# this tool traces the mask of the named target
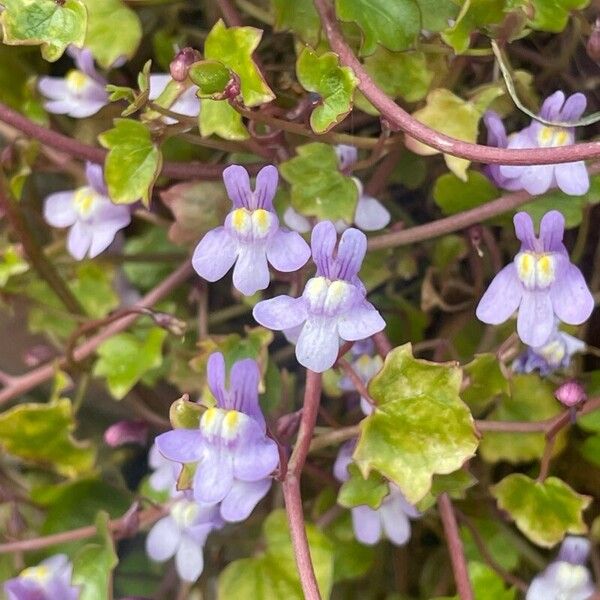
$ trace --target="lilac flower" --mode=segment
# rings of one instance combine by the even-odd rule
[[[353,221],[356,227],[364,231],[377,231],[387,226],[391,217],[389,212],[379,200],[363,193],[363,185],[357,178],[353,177],[354,182],[358,189],[358,200]],[[311,229],[311,224],[309,220],[290,207],[285,210],[283,217],[285,223],[292,229],[301,233],[308,233]],[[340,171],[348,172],[357,160],[357,148],[347,145],[337,145],[335,149],[338,159]],[[343,220],[339,220],[335,222],[336,232],[341,233],[351,225]]]
[[[362,381],[366,385],[381,369],[383,365],[383,359],[378,355],[373,355],[374,347],[373,342],[369,339],[356,343],[353,347],[350,352],[352,359],[351,365]],[[342,391],[357,391],[354,385],[349,377],[344,375],[339,381],[338,386]],[[368,415],[372,413],[373,407],[366,398],[361,396],[360,405],[363,414]]]
[[[153,471],[149,478],[149,483],[152,488],[157,491],[168,491],[170,497],[175,497],[178,493],[176,485],[181,466],[176,462],[169,460],[161,454],[155,442],[150,449],[148,457],[148,463]]]
[[[4,582],[3,587],[8,600],[78,600],[80,593],[79,587],[71,586],[72,566],[65,554],[57,554],[43,561],[37,566],[24,569],[17,577]]]
[[[223,526],[223,522],[220,517],[217,504],[208,505],[199,503],[187,496],[183,496],[172,504],[168,515],[157,522],[150,531],[146,540],[146,550],[150,558],[158,562],[163,562],[175,556],[175,563],[177,571],[181,579],[190,582],[196,581],[202,572],[204,567],[203,548],[210,532]]]
[[[589,190],[589,177],[583,160],[572,163],[524,166],[510,165],[492,165],[487,167],[487,174],[494,183],[500,187],[510,190],[524,189],[532,195],[545,193],[549,188],[557,186],[565,193],[571,195],[583,195]],[[488,130],[488,144],[511,149],[542,148],[573,145],[575,136],[574,128],[547,126],[535,120],[527,127],[507,138],[503,124],[496,113],[490,111],[483,117]],[[557,91],[545,100],[540,111],[540,116],[548,121],[570,123],[578,120],[586,109],[586,97],[580,93],[573,94],[565,100],[563,91]]]
[[[588,319],[594,307],[594,301],[580,270],[570,262],[566,249],[562,242],[564,230],[564,217],[557,211],[549,211],[541,220],[539,237],[535,236],[531,218],[526,212],[519,212],[514,218],[516,235],[521,242],[521,247],[513,262],[502,269],[494,279],[480,301],[476,313],[478,318],[485,323],[496,325],[505,322],[518,308],[517,331],[519,336],[524,343],[535,348],[543,346],[550,340],[555,324],[555,317],[569,324],[578,325]]]
[[[78,50],[69,48],[69,54],[74,58],[77,68],[70,70],[64,78],[43,76],[38,80],[38,90],[48,99],[44,104],[47,111],[56,114],[65,114],[74,118],[83,118],[88,117],[96,113],[110,102],[105,88],[107,81],[96,71],[91,53],[89,49]]]
[[[182,463],[198,463],[193,482],[193,493],[196,501],[207,504],[220,503],[220,515],[226,521],[241,521],[248,517],[258,502],[267,494],[272,482],[270,476],[279,463],[277,446],[266,434],[266,425],[258,401],[259,368],[255,361],[247,359],[236,362],[231,369],[229,389],[225,385],[225,362],[222,354],[214,353],[209,358],[207,369],[208,385],[217,400],[216,406],[207,409],[201,418],[199,430],[179,429],[157,436],[156,443],[161,453],[170,460]]]
[[[281,228],[272,203],[278,181],[278,170],[272,165],[264,167],[257,176],[255,190],[251,190],[248,172],[241,166],[233,165],[224,170],[223,179],[234,208],[226,218],[224,226],[209,231],[199,243],[195,250],[192,261],[195,270],[203,278],[212,282],[221,279],[234,264],[233,285],[245,295],[250,295],[269,286],[269,271],[267,261],[278,271],[287,272],[295,271],[305,264],[311,254],[308,246],[298,233]]]
[[[173,112],[192,117],[197,117],[200,111],[200,101],[196,95],[199,87],[192,85],[168,108]],[[151,74],[149,78],[149,100],[156,100],[163,92],[172,78],[169,74]],[[166,124],[172,124],[178,122],[174,119],[169,117],[161,117]]]
[[[44,218],[50,225],[61,228],[70,227],[67,242],[68,251],[76,259],[81,261],[87,254],[91,259],[104,251],[112,242],[117,232],[127,226],[131,220],[130,210],[128,206],[113,204],[108,196],[103,177],[102,167],[88,162],[86,166],[86,176],[88,185],[72,191],[65,191],[52,194],[44,200]]]
[[[556,324],[548,340],[543,346],[535,348],[529,347],[513,361],[512,370],[518,373],[530,373],[538,369],[541,376],[547,376],[559,369],[565,369],[569,367],[574,354],[584,351],[586,347],[585,342],[558,329]]]
[[[311,243],[313,260],[317,267],[317,274],[307,282],[302,295],[299,299],[284,295],[260,302],[254,307],[253,314],[257,322],[270,329],[285,330],[289,337],[297,338],[296,356],[299,363],[315,372],[322,372],[332,367],[336,360],[341,340],[354,341],[369,337],[385,327],[385,323],[377,310],[366,299],[366,290],[357,275],[366,251],[366,235],[353,228],[344,231],[336,252],[337,237],[333,223],[324,220],[313,228]]]
[[[414,506],[408,503],[398,487],[390,482],[389,487],[389,495],[384,498],[381,504],[377,509],[373,509],[366,505],[353,507],[351,511],[354,532],[357,540],[362,543],[368,545],[376,544],[384,536],[394,544],[400,546],[405,544],[409,541],[411,533],[410,519],[415,519],[421,516]],[[347,481],[349,477],[348,467],[352,461],[352,455],[357,440],[348,440],[340,449],[334,465],[334,476],[341,482]]]
[[[561,546],[557,559],[553,562],[539,575],[533,579],[527,591],[526,600],[588,600],[594,595],[595,589],[589,570],[585,565],[589,554],[590,544],[587,539],[579,537],[566,537]]]

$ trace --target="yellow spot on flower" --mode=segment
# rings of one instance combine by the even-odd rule
[[[269,212],[263,209],[258,209],[253,211],[252,218],[256,233],[261,236],[268,233],[271,222],[271,216]]]
[[[239,428],[240,420],[241,413],[234,410],[229,410],[226,414],[223,420],[223,436],[229,439],[233,437],[237,434]]]
[[[65,78],[67,85],[72,91],[77,92],[81,92],[87,86],[89,82],[89,78],[86,74],[81,71],[73,69],[68,72]]]
[[[75,208],[80,215],[84,217],[89,215],[93,208],[96,202],[97,196],[96,192],[89,187],[82,187],[75,192],[74,201]]]
[[[557,340],[553,340],[553,341],[547,344],[537,351],[549,364],[554,365],[559,365],[562,361],[565,355],[566,351],[564,345]]]
[[[547,286],[554,281],[554,262],[553,258],[549,255],[542,255],[537,262],[537,277],[538,283],[543,287]]]
[[[193,524],[199,512],[200,508],[195,501],[182,500],[174,504],[171,509],[170,514],[177,524],[182,528],[186,528]]]
[[[251,218],[250,213],[246,208],[241,208],[233,211],[231,221],[233,228],[237,231],[241,233],[246,233],[250,230],[251,224]]]
[[[569,134],[567,129],[561,127],[543,126],[538,133],[538,142],[541,147],[552,147],[568,145],[570,142]]]
[[[26,568],[20,573],[20,577],[37,581],[38,582],[43,582],[47,580],[50,575],[50,571],[48,567],[43,565],[38,566]]]
[[[519,278],[528,289],[539,288],[546,288],[554,282],[555,278],[555,260],[552,254],[538,254],[526,251],[518,254],[515,259],[515,263]]]

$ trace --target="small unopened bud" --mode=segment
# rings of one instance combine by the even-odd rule
[[[55,354],[54,350],[50,346],[43,344],[36,344],[25,351],[22,356],[22,360],[26,366],[32,368],[50,360]]]
[[[568,407],[572,407],[577,405],[586,400],[587,396],[583,387],[578,381],[572,380],[565,382],[556,389],[555,394],[556,399],[564,405]]]
[[[182,82],[187,79],[189,67],[195,62],[201,60],[201,56],[198,51],[190,47],[186,47],[178,52],[177,54],[171,62],[169,68],[171,76],[175,81]]]
[[[162,328],[165,329],[175,336],[181,336],[185,334],[187,327],[187,323],[167,313],[153,312],[152,317],[156,324]]]
[[[112,425],[104,432],[104,440],[107,445],[114,448],[129,443],[145,445],[148,433],[148,425],[143,421],[136,420],[132,421],[123,420]]]
[[[586,50],[589,57],[596,62],[600,64],[600,16],[592,27],[592,31],[586,45]]]
[[[231,77],[229,81],[226,85],[221,96],[224,99],[228,99],[232,100],[236,99],[239,95],[241,90],[241,83],[238,75],[232,72]]]
[[[301,411],[298,411],[284,415],[277,420],[275,428],[277,438],[281,440],[286,440],[291,438],[296,432],[299,426],[301,415]]]

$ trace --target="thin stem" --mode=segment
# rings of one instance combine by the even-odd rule
[[[438,498],[437,502],[444,529],[456,585],[459,596],[461,600],[474,600],[473,592],[469,578],[462,542],[460,538],[452,503],[447,493],[443,492]]]
[[[338,54],[341,65],[350,67],[359,80],[358,88],[392,126],[405,132],[413,138],[444,153],[487,164],[535,165],[563,163],[600,157],[600,142],[586,142],[562,147],[521,149],[508,149],[487,146],[456,139],[434,130],[418,121],[398,105],[378,87],[345,41],[330,4],[327,0],[314,0],[314,4],[319,14],[326,36],[333,51]]]
[[[378,352],[383,359],[390,353],[393,348],[387,336],[384,331],[380,331],[373,335],[372,338]]]
[[[337,365],[342,368],[342,369],[352,382],[352,383],[360,395],[372,405],[376,404],[371,397],[365,384],[360,377],[356,372],[351,365],[346,359],[341,357],[337,361]]]
[[[561,413],[560,418],[555,420],[555,421],[546,433],[546,443],[540,465],[540,469],[537,481],[542,482],[546,479],[549,471],[552,454],[557,436],[563,428],[567,426],[571,421],[571,417],[573,413],[572,408]]]
[[[360,425],[354,425],[348,427],[332,430],[315,437],[311,442],[309,450],[311,453],[321,449],[332,445],[336,445],[343,442],[358,436],[360,433]]]

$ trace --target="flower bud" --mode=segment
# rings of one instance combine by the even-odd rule
[[[189,67],[195,62],[199,61],[201,57],[200,53],[196,50],[190,47],[186,47],[178,52],[174,59],[171,62],[169,68],[171,76],[175,81],[182,82],[187,78]]]
[[[586,45],[586,50],[589,57],[596,62],[600,64],[600,16],[592,27],[592,31]]]
[[[156,312],[152,312],[152,318],[156,324],[170,333],[176,336],[181,336],[185,334],[187,327],[186,322],[179,319],[168,313]]]
[[[555,392],[556,399],[564,405],[568,407],[572,407],[584,401],[587,397],[584,388],[578,381],[570,380],[559,386]]]
[[[123,420],[112,425],[104,432],[104,440],[107,445],[114,448],[129,443],[144,445],[146,441],[148,433],[148,425],[143,421],[129,421]]]

